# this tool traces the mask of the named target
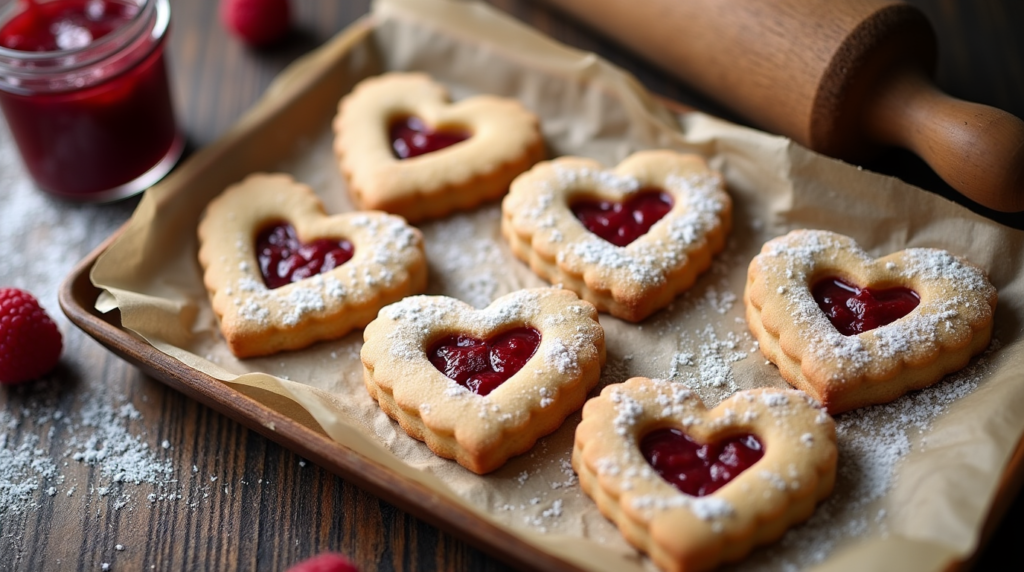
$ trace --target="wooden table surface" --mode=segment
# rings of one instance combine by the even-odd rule
[[[505,570],[505,564],[402,512],[281,447],[169,389],[117,358],[62,317],[55,296],[61,277],[129,217],[138,199],[107,205],[71,205],[43,197],[27,184],[26,176],[9,154],[0,156],[0,234],[10,251],[0,263],[0,285],[32,290],[60,324],[66,340],[61,366],[43,382],[0,391],[0,570],[201,570],[284,570],[293,563],[328,549],[345,553],[364,570]],[[216,140],[256,100],[280,69],[369,11],[368,0],[337,2],[293,0],[295,29],[282,45],[257,51],[248,49],[223,31],[217,16],[217,3],[209,0],[172,0],[171,64],[178,116],[193,150]],[[910,0],[928,14],[940,36],[939,86],[956,97],[993,105],[1024,118],[1024,40],[1018,31],[1024,20],[1024,3],[1017,0]],[[653,91],[719,115],[730,116],[673,78],[543,4],[521,0],[493,0],[494,5],[561,41],[596,53],[629,70]],[[998,560],[1015,558],[1014,545],[1024,530],[1024,495],[1020,495],[980,556],[976,570],[992,569]],[[897,176],[926,189],[955,198],[955,194],[912,155],[889,151],[864,167]],[[1024,218],[982,213],[1014,226],[1024,227]],[[4,126],[0,146],[11,145]]]

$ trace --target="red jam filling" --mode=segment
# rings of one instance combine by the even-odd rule
[[[396,158],[407,159],[440,150],[468,139],[471,135],[469,131],[458,129],[448,129],[434,130],[429,127],[420,119],[414,116],[405,116],[392,121],[389,127],[389,134],[393,152]]]
[[[135,3],[106,0],[60,0],[40,3],[33,1],[23,2],[25,9],[0,28],[0,46],[14,50],[36,52],[63,50],[84,47],[128,23],[137,15],[139,8]]]
[[[859,334],[891,323],[910,313],[920,302],[920,296],[914,291],[904,287],[897,287],[886,289],[862,288],[852,285],[836,277],[828,277],[817,282],[812,289],[812,294],[821,309],[840,333],[847,336]]]
[[[626,246],[649,231],[651,227],[671,210],[673,203],[671,196],[659,189],[645,187],[624,202],[602,200],[582,199],[573,201],[570,207],[573,213],[590,232],[617,246]]]
[[[438,370],[461,385],[482,396],[487,395],[521,369],[533,356],[541,340],[541,335],[537,330],[527,327],[520,327],[482,341],[465,335],[449,335],[436,342],[428,351],[428,359]]]
[[[344,239],[317,239],[308,243],[302,243],[298,238],[294,228],[288,223],[279,223],[267,227],[260,232],[256,240],[257,257],[265,284],[273,289],[328,271],[343,264],[352,258],[354,251],[352,243]]]
[[[735,436],[709,444],[699,444],[679,429],[665,428],[648,433],[641,441],[640,448],[643,456],[661,477],[685,494],[699,497],[713,493],[760,460],[764,453],[764,447],[755,436],[748,434]]]

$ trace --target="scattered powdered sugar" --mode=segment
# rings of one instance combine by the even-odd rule
[[[20,420],[10,414],[6,409],[0,412],[0,422],[6,430],[0,436],[0,516],[10,512],[18,513],[24,511],[29,505],[35,492],[44,484],[64,482],[56,466],[40,446],[40,436],[32,434],[25,435],[20,443],[10,443],[11,439],[6,431],[13,431],[20,424]]]
[[[744,336],[731,331],[720,337],[711,323],[694,333],[695,338],[682,334],[683,342],[692,345],[692,339],[698,340],[699,357],[687,352],[678,352],[672,356],[668,377],[691,387],[710,390],[719,397],[733,392],[738,389],[732,374],[731,364],[749,357],[749,352],[743,347],[747,340]]]
[[[728,197],[720,190],[721,181],[718,177],[710,175],[690,175],[686,176],[670,175],[665,182],[665,187],[683,204],[681,214],[671,221],[670,236],[673,241],[685,245],[690,245],[702,240],[709,231],[719,224],[721,214],[725,209],[729,201]]]
[[[126,428],[127,424],[140,419],[141,415],[131,403],[124,402],[112,404],[101,400],[88,400],[80,411],[80,423],[74,427],[75,432],[68,441],[69,448],[73,450],[71,458],[97,468],[102,476],[109,477],[112,483],[122,483],[162,485],[170,481],[172,470],[170,462],[158,459],[147,443],[138,436],[131,435]]]
[[[839,543],[854,538],[861,540],[886,535],[886,512],[876,505],[890,490],[897,476],[901,460],[916,451],[910,436],[926,433],[937,418],[947,411],[950,405],[969,395],[988,374],[989,366],[987,352],[966,368],[947,377],[935,385],[906,395],[888,404],[872,406],[845,413],[835,418],[839,451],[839,459],[836,484],[833,493],[818,506],[809,521],[792,529],[777,543],[757,550],[741,564],[742,570],[793,570],[806,568],[825,560]],[[809,435],[800,439],[810,447]],[[923,440],[918,446],[924,450],[928,445]]]
[[[286,301],[288,310],[284,318],[284,323],[288,325],[293,325],[298,324],[303,315],[311,312],[322,311],[325,307],[325,302],[319,291],[311,288],[301,287],[296,287],[290,291],[286,297]]]
[[[579,369],[579,360],[577,348],[578,344],[568,347],[562,339],[552,339],[547,343],[544,358],[545,362],[554,368],[555,370],[564,375],[572,373]]]
[[[619,247],[589,233],[581,240],[569,246],[569,250],[560,250],[556,258],[560,264],[569,260],[567,253],[571,253],[585,264],[622,271],[628,280],[640,284],[650,286],[665,283],[667,267],[672,266],[686,256],[673,251],[664,252],[658,244],[635,242],[627,247]]]
[[[735,508],[726,500],[712,496],[698,497],[691,497],[684,494],[668,498],[651,496],[639,496],[634,499],[633,504],[635,508],[661,510],[680,507],[689,509],[700,519],[708,521],[727,517],[735,513]]]
[[[719,314],[726,314],[734,305],[738,299],[737,295],[728,289],[721,291],[712,284],[705,291],[704,297],[706,302],[713,310]]]
[[[905,270],[909,276],[918,276],[927,280],[952,280],[965,289],[981,291],[990,287],[981,273],[974,267],[966,264],[949,252],[941,249],[913,248],[905,251],[906,258],[909,262]]]
[[[789,402],[787,394],[779,393],[766,392],[761,394],[761,399],[764,404],[770,407],[780,407],[788,405]]]
[[[635,424],[644,411],[642,406],[637,400],[617,390],[611,393],[610,400],[616,404],[616,409],[617,415],[613,422],[617,434],[625,436],[629,434],[631,429]]]
[[[541,184],[552,188],[565,189],[593,188],[604,189],[624,193],[631,192],[640,189],[640,181],[634,176],[616,173],[605,169],[579,168],[569,168],[565,165],[556,163],[552,171],[554,176],[553,180],[545,181]]]
[[[37,491],[42,490],[51,497],[71,498],[78,488],[74,482],[82,472],[66,462],[60,467],[52,460],[61,457],[95,469],[88,492],[103,496],[116,495],[113,507],[119,509],[129,505],[140,491],[136,487],[143,487],[142,492],[168,497],[177,484],[170,461],[158,454],[158,448],[149,444],[143,435],[133,434],[130,427],[141,420],[141,415],[133,405],[122,397],[90,392],[81,395],[85,402],[70,415],[64,413],[67,406],[63,385],[54,380],[44,379],[33,383],[32,387],[19,388],[0,412],[0,510],[0,516],[21,513],[37,507],[30,504]],[[50,423],[49,431],[41,433],[35,429]]]
[[[240,305],[238,312],[241,317],[246,320],[255,322],[264,325],[268,323],[270,318],[270,311],[261,305],[256,301],[252,299],[243,300],[238,298],[235,303]]]
[[[506,256],[493,231],[500,216],[500,211],[496,204],[471,214],[457,214],[421,225],[424,236],[425,251],[432,270],[431,279],[432,284],[441,286],[448,295],[458,298],[477,308],[485,307],[493,300],[501,286],[500,275],[505,272]],[[486,228],[479,227],[477,223],[481,219],[488,224]]]

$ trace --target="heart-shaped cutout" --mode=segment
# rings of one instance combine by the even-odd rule
[[[720,175],[709,169],[702,157],[665,150],[636,152],[612,170],[606,170],[598,163],[586,158],[565,157],[539,164],[516,179],[502,205],[502,231],[513,253],[544,279],[573,290],[602,310],[629,321],[640,321],[671,302],[674,297],[691,287],[699,275],[710,266],[712,256],[723,249],[731,221],[731,202]],[[609,218],[620,219],[605,225]]]
[[[590,232],[617,246],[626,246],[648,232],[651,227],[671,210],[673,203],[671,196],[659,189],[642,189],[622,202],[596,199],[579,199],[572,201],[570,209]]]
[[[308,243],[304,243],[299,239],[294,227],[287,223],[274,223],[264,228],[257,236],[255,246],[259,268],[266,286],[273,289],[329,271],[343,264],[352,258],[354,250],[352,243],[346,239],[328,238],[315,239]]]
[[[713,493],[759,461],[764,453],[764,446],[754,435],[743,434],[703,443],[698,442],[681,430],[673,427],[658,429],[644,436],[640,443],[640,450],[648,464],[664,479],[685,494],[698,497]]]
[[[466,130],[454,128],[436,129],[429,127],[419,118],[415,116],[403,116],[392,120],[389,129],[389,135],[393,152],[397,159],[407,159],[441,150],[466,140],[473,135]]]
[[[875,260],[848,237],[827,231],[799,230],[769,241],[751,262],[744,296],[747,322],[765,356],[778,367],[786,381],[817,399],[832,413],[890,401],[914,389],[920,389],[965,366],[973,356],[985,350],[990,340],[997,293],[981,268],[942,249],[910,248]],[[887,315],[860,317],[867,298],[886,298]],[[831,322],[830,313],[852,317],[849,321]],[[842,302],[821,305],[826,298]],[[917,299],[918,305],[904,313]]]
[[[884,289],[876,288],[862,288],[851,284],[837,277],[828,277],[818,281],[812,288],[812,295],[820,308],[840,333],[847,336],[859,334],[891,323],[909,314],[920,302],[920,297],[911,289],[899,286]]]
[[[803,392],[768,388],[740,391],[709,411],[695,394],[680,383],[634,377],[624,383],[607,385],[599,396],[587,401],[575,437],[572,459],[582,489],[635,547],[647,553],[662,570],[710,570],[722,562],[742,559],[754,546],[774,541],[792,525],[810,517],[816,503],[830,494],[835,480],[837,453],[834,421]],[[695,466],[706,482],[691,495],[688,468]],[[706,470],[703,460],[688,459],[691,453],[714,459]],[[726,452],[701,450],[702,444],[715,444]],[[659,465],[677,466],[663,475]],[[683,480],[682,488],[672,481]]]
[[[207,206],[198,228],[199,260],[204,270],[203,279],[228,347],[237,357],[251,357],[304,347],[318,341],[337,338],[370,322],[381,307],[425,288],[427,271],[421,233],[398,217],[380,213],[348,213],[328,217],[313,190],[284,175],[255,174],[227,189]]]
[[[410,222],[443,216],[454,211],[471,209],[486,201],[494,200],[506,193],[511,180],[545,156],[544,144],[537,117],[515,100],[482,94],[450,104],[445,88],[423,73],[389,73],[363,80],[341,102],[333,125],[336,136],[334,149],[354,203],[364,210],[382,210],[403,216]]]
[[[449,335],[434,343],[428,351],[428,358],[435,368],[464,387],[479,395],[487,395],[518,372],[533,356],[541,340],[540,332],[532,328],[522,327],[483,340],[464,335]]]
[[[597,384],[605,357],[604,333],[593,306],[566,290],[547,288],[517,291],[495,300],[489,307],[479,310],[453,298],[413,296],[384,308],[365,331],[361,356],[367,389],[386,414],[397,421],[409,435],[424,442],[436,454],[457,462],[480,475],[492,471],[514,456],[526,451],[541,437],[557,429],[568,415],[582,407],[588,392]],[[473,377],[495,378],[509,375],[503,382],[485,392],[470,388]]]

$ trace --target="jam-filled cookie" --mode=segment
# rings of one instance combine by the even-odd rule
[[[837,454],[834,421],[803,392],[766,388],[739,392],[709,411],[697,396],[680,383],[644,378],[634,378],[605,387],[599,396],[587,402],[576,433],[572,461],[582,488],[631,544],[647,554],[663,571],[700,571],[743,558],[753,547],[775,541],[791,526],[810,517],[816,503],[830,494],[835,481]]]
[[[363,80],[341,102],[333,125],[336,135],[334,147],[354,201],[360,208],[382,210],[400,215],[413,222],[471,208],[505,194],[511,181],[519,174],[544,157],[544,146],[537,117],[515,100],[482,94],[449,104],[446,89],[423,73],[389,73]]]
[[[888,402],[912,390],[922,388],[965,366],[971,358],[989,346],[998,294],[981,268],[942,249],[912,248],[874,259],[848,237],[827,231],[798,230],[767,242],[750,264],[744,297],[748,325],[766,356],[790,384],[810,394],[834,414],[867,405]]]
[[[361,212],[328,216],[313,190],[283,174],[255,174],[225,190],[208,205],[198,228],[200,263],[204,270],[204,281],[229,348],[237,357],[251,357],[304,347],[318,341],[336,338],[369,323],[383,306],[426,288],[427,269],[421,233],[398,217],[378,212]]]
[[[425,442],[436,455],[451,459],[479,475],[495,470],[512,457],[528,450],[539,438],[556,430],[568,415],[582,407],[589,391],[597,384],[605,358],[604,332],[594,307],[568,291],[555,289],[533,289],[514,292],[479,310],[449,297],[412,296],[388,307],[365,329],[361,356],[366,387],[385,413],[397,421],[410,436]]]
[[[542,163],[516,179],[502,205],[502,231],[516,256],[529,264],[538,276],[577,293],[600,310],[633,322],[642,320],[692,286],[698,275],[710,267],[712,256],[723,249],[731,221],[731,199],[725,191],[722,177],[710,169],[701,157],[664,150],[637,152],[609,171],[591,159],[568,157]]]

